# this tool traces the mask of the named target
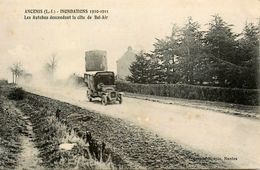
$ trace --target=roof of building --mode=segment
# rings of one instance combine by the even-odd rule
[[[133,49],[130,45],[127,50],[123,55],[123,56],[119,58],[116,62],[119,62],[126,59],[134,60],[135,58],[135,56],[137,52],[133,50]]]

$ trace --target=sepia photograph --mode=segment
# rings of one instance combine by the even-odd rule
[[[260,43],[260,0],[72,0],[11,0],[0,0],[0,170],[83,170],[168,169],[260,169]]]

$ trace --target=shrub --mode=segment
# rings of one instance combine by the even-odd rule
[[[215,87],[205,86],[201,86],[182,84],[136,84],[124,82],[117,82],[116,84],[119,91],[149,95],[163,96],[180,98],[191,99],[205,100],[214,101],[228,102],[233,103],[251,105],[259,105],[259,89],[249,89],[229,88]]]
[[[9,99],[14,100],[23,100],[25,96],[25,91],[21,88],[15,88],[11,91],[10,92],[8,96]]]
[[[0,83],[0,85],[7,85],[8,83],[8,81],[6,80],[2,80],[1,78]]]

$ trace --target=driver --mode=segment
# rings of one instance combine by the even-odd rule
[[[102,83],[98,83],[97,88],[97,89],[101,91],[103,86],[105,85]]]

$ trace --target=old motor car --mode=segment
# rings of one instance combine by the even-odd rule
[[[87,94],[86,92],[87,97],[90,102],[94,99],[92,98],[100,98],[103,105],[107,105],[109,103],[115,103],[118,101],[121,105],[122,101],[122,97],[123,93],[116,91],[115,81],[115,77],[114,72],[110,71],[97,71],[99,72],[85,73],[84,75],[84,79],[87,86]]]

